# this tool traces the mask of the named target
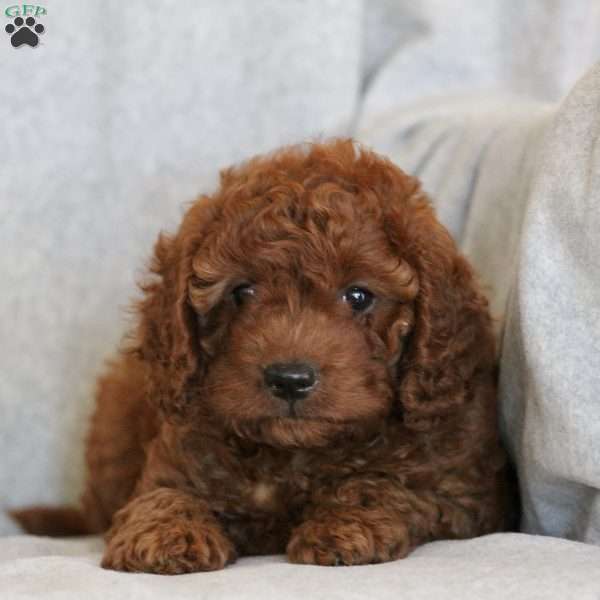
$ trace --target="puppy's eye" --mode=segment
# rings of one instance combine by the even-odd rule
[[[373,293],[367,289],[356,286],[352,286],[345,291],[343,295],[343,300],[348,303],[354,312],[363,312],[372,306],[375,298]]]
[[[251,284],[245,283],[238,286],[232,290],[232,294],[234,301],[237,306],[240,306],[249,298],[255,295],[255,288]]]

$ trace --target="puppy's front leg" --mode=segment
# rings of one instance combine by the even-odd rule
[[[287,555],[291,562],[325,565],[355,565],[389,561],[406,555],[414,545],[408,515],[410,509],[403,488],[384,479],[355,476],[336,483],[331,483],[315,490],[305,511],[303,522],[292,532],[287,548]]]
[[[102,562],[104,568],[126,571],[137,571],[161,574],[176,574],[220,569],[237,558],[234,547],[209,509],[208,505],[201,500],[183,491],[167,488],[159,488],[136,497],[114,515],[113,524],[106,537],[107,545]]]
[[[485,503],[468,494],[454,498],[429,490],[411,490],[392,480],[361,478],[357,477],[346,480],[336,487],[318,490],[304,514],[304,521],[293,530],[287,546],[287,555],[291,562],[325,565],[354,565],[384,562],[404,557],[416,546],[432,539],[463,538],[484,533]]]
[[[390,561],[406,555],[410,549],[409,531],[405,523],[395,515],[389,513],[383,508],[372,508],[332,506],[315,509],[313,514],[293,531],[286,551],[290,562],[330,566],[343,565],[356,565]]]

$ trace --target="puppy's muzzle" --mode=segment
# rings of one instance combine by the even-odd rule
[[[271,394],[278,398],[285,400],[291,404],[308,396],[318,383],[317,372],[312,366],[306,363],[274,363],[264,368],[264,381]]]

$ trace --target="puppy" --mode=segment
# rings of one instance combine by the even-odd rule
[[[88,479],[81,510],[34,508],[14,513],[26,529],[36,533],[107,532],[103,567],[120,570],[170,574],[219,569],[243,555],[286,552],[291,562],[325,565],[353,565],[389,561],[406,556],[414,547],[431,540],[472,537],[504,529],[509,521],[510,492],[497,429],[494,343],[488,306],[470,269],[415,180],[379,156],[345,139],[328,143],[288,148],[222,172],[220,190],[193,203],[175,236],[161,235],[155,247],[151,278],[144,286],[137,327],[99,384],[96,409],[87,443]]]

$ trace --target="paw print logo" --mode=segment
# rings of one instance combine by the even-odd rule
[[[45,30],[44,26],[38,22],[38,25],[33,17],[29,17],[25,20],[20,17],[16,17],[13,22],[15,24],[10,24],[6,25],[5,30],[7,34],[11,35],[10,39],[12,46],[16,48],[24,44],[34,47],[38,45],[39,39],[38,34],[42,34]]]

